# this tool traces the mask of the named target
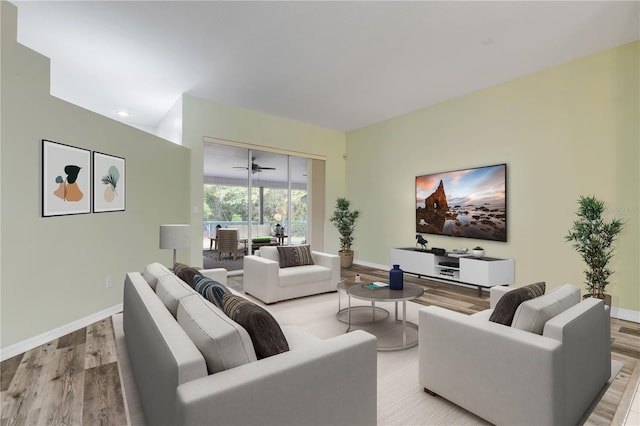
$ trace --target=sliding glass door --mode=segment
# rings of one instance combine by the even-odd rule
[[[250,248],[255,245],[266,244],[297,244],[306,243],[309,239],[309,206],[310,198],[307,190],[309,177],[308,166],[311,161],[303,157],[214,143],[204,143],[204,200],[203,249],[214,248],[212,243],[217,227],[235,227],[241,230],[240,237],[245,239]]]

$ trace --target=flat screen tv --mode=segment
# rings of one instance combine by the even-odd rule
[[[507,204],[506,163],[481,167],[417,176],[415,185],[416,193],[416,232],[506,242],[507,238]]]

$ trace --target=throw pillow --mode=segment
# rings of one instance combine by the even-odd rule
[[[543,282],[539,282],[515,289],[504,294],[500,299],[496,305],[493,312],[489,318],[490,321],[510,326],[513,320],[516,311],[520,304],[525,301],[543,295],[547,285]]]
[[[230,294],[224,294],[223,299],[224,313],[244,328],[250,336],[252,342],[258,359],[264,358],[288,351],[289,347],[285,337],[279,325],[269,312],[252,302],[242,297]]]
[[[292,267],[306,265],[313,265],[314,263],[311,254],[310,245],[301,245],[299,246],[278,246],[277,248],[279,256],[279,262],[280,268]]]
[[[196,275],[200,275],[200,273],[197,269],[187,265],[180,263],[175,263],[174,267],[174,271],[175,275],[176,275],[190,286],[193,286],[193,279]]]
[[[196,275],[193,280],[193,286],[198,293],[222,310],[223,310],[223,298],[224,294],[231,294],[228,288],[222,284],[207,277],[200,275]]]

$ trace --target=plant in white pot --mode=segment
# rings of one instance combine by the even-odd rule
[[[592,297],[604,299],[610,302],[610,295],[606,295],[606,287],[609,283],[608,279],[613,272],[607,267],[614,254],[613,243],[616,237],[622,230],[623,225],[622,221],[616,218],[606,222],[602,216],[606,209],[604,203],[592,196],[588,197],[581,196],[578,201],[579,208],[576,213],[578,217],[565,237],[566,241],[573,242],[573,247],[581,256],[587,267],[585,271],[587,293]]]
[[[483,257],[485,252],[484,253],[484,249],[480,246],[475,246],[477,247],[474,247],[472,252],[474,257]]]
[[[329,220],[335,225],[340,235],[340,248],[339,252],[342,268],[350,268],[353,262],[353,252],[351,249],[354,239],[353,235],[356,225],[356,221],[361,213],[357,210],[351,210],[350,205],[350,201],[342,197],[337,198],[334,212],[332,216]]]

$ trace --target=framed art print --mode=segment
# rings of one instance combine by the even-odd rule
[[[42,217],[91,213],[91,195],[90,178],[91,174],[90,151],[85,149],[75,147],[47,140],[42,140]]]
[[[125,165],[125,159],[118,157],[98,152],[93,152],[93,198],[94,202],[93,211],[96,213],[100,212],[125,211],[126,182]]]

